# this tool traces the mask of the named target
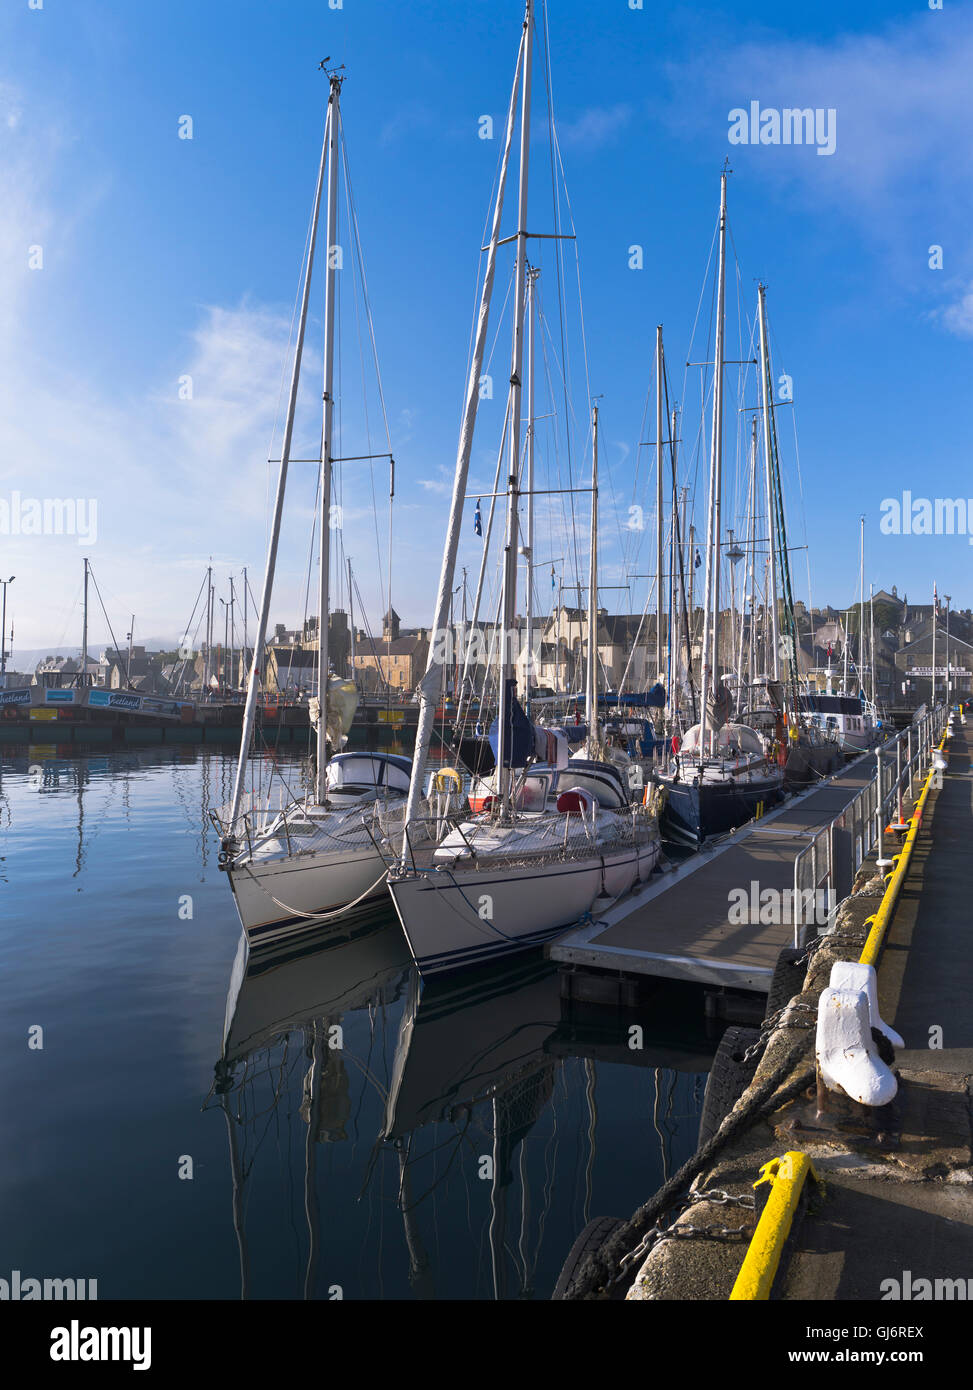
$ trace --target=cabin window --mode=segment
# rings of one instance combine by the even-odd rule
[[[518,800],[518,806],[522,809],[528,811],[538,811],[543,810],[546,804],[550,785],[550,777],[533,775],[526,778]]]

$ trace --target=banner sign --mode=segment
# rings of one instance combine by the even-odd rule
[[[12,690],[4,690],[0,691],[0,705],[29,705],[31,702],[31,692],[29,688],[26,689]]]
[[[166,700],[150,697],[142,697],[141,707],[143,712],[150,712],[178,716],[180,711],[180,703],[172,700]]]
[[[125,692],[111,692],[103,690],[91,689],[89,693],[88,701],[89,706],[118,708],[137,712],[141,707],[143,697]]]
[[[61,704],[74,703],[75,699],[75,688],[58,688],[45,688],[45,699],[47,703],[56,703]]]

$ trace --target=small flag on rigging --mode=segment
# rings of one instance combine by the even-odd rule
[[[694,563],[694,568],[699,568],[702,562],[699,550],[697,548]]]
[[[474,532],[477,537],[482,537],[482,524],[480,500],[478,498],[474,518]]]

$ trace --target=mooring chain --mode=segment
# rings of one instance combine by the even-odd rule
[[[793,1015],[799,1012],[805,1012],[813,1015],[816,1022],[817,1009],[807,1004],[794,1004],[790,1001],[764,1021],[758,1037],[745,1051],[742,1058],[743,1063],[749,1062],[756,1056],[762,1053],[770,1036],[784,1020],[784,1015],[789,1013]],[[784,1025],[790,1029],[808,1029],[813,1025],[811,1020],[804,1021],[790,1017]]]
[[[637,1248],[628,1253],[620,1262],[618,1275],[612,1284],[618,1283],[628,1265],[638,1259],[644,1259],[656,1245],[665,1239],[689,1239],[694,1238],[729,1239],[739,1237],[749,1229],[746,1225],[734,1228],[715,1225],[697,1226],[690,1223],[678,1224],[678,1218],[693,1206],[701,1202],[709,1202],[715,1205],[734,1206],[750,1210],[755,1209],[755,1198],[750,1193],[736,1196],[721,1189],[711,1189],[689,1193],[680,1205],[680,1211],[672,1223],[667,1227],[653,1226],[645,1235]]]
[[[686,1205],[690,1206],[699,1202],[706,1201],[718,1205],[731,1205],[749,1209],[755,1209],[755,1197],[748,1192],[737,1196],[720,1189],[705,1190],[695,1191],[689,1194]]]
[[[671,1227],[662,1235],[663,1239],[700,1237],[714,1239],[728,1239],[740,1236],[749,1231],[746,1225],[735,1228],[722,1227],[714,1225],[697,1227],[687,1223],[681,1226]]]

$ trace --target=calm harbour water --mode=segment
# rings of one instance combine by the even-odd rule
[[[240,951],[240,928],[206,811],[228,801],[234,754],[189,747],[72,755],[36,748],[0,748],[0,1086],[6,1134],[0,1160],[4,1240],[0,1276],[98,1279],[98,1298],[223,1298],[548,1298],[573,1240],[590,1216],[627,1216],[693,1151],[709,1056],[699,994],[664,988],[640,1016],[562,1004],[557,970],[532,952],[500,969],[463,975],[421,991],[391,909],[351,935],[341,928],[262,967]],[[633,1021],[645,1027],[642,1050],[628,1046]]]

